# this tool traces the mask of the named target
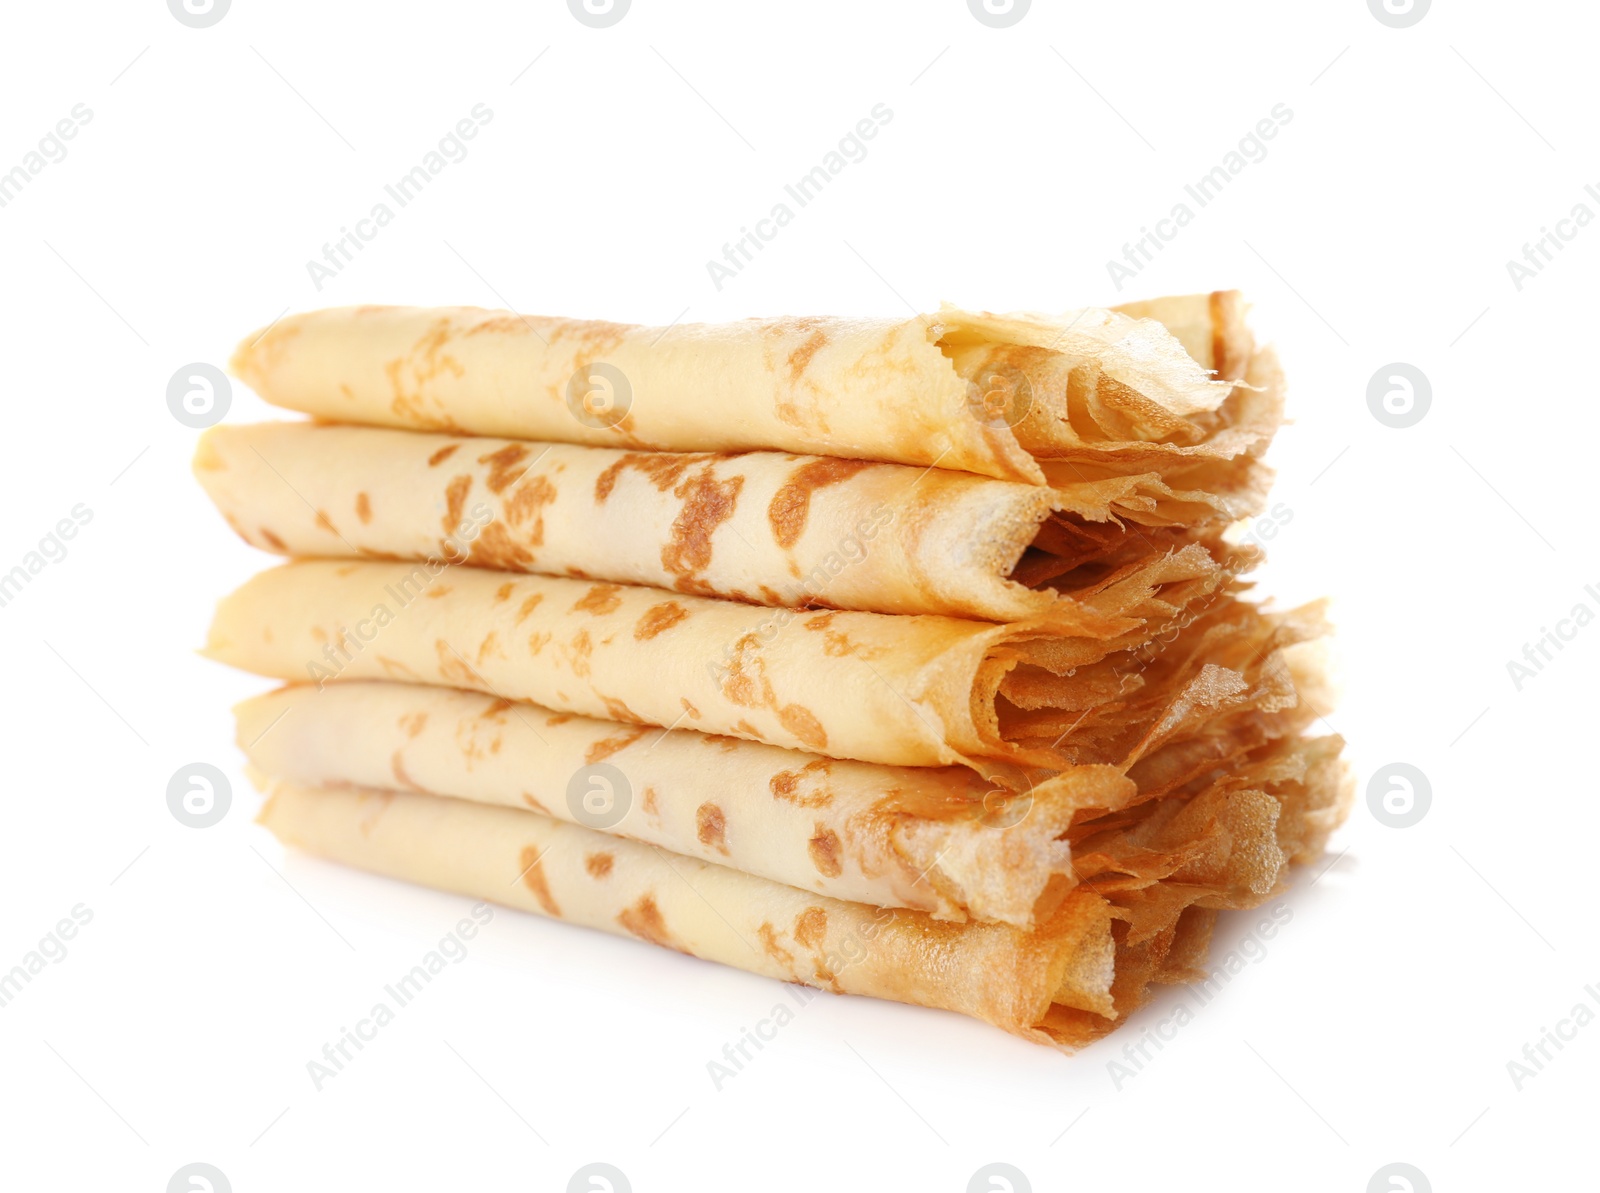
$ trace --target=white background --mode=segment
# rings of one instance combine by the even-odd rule
[[[79,102],[93,119],[0,213],[7,426],[0,571],[9,570],[79,502],[93,519],[1,614],[8,778],[0,846],[0,970],[17,963],[77,903],[94,918],[0,1015],[0,1186],[161,1191],[184,1163],[214,1163],[237,1190],[562,1189],[581,1164],[612,1162],[637,1190],[885,1188],[959,1192],[982,1163],[1010,1162],[1039,1190],[1103,1187],[1362,1190],[1385,1163],[1415,1164],[1436,1189],[1567,1188],[1592,1176],[1600,1024],[1588,1026],[1518,1091],[1506,1065],[1600,985],[1593,919],[1595,665],[1600,628],[1586,628],[1518,692],[1505,664],[1600,585],[1593,530],[1595,268],[1600,226],[1589,226],[1519,292],[1505,265],[1596,187],[1592,6],[1441,2],[1411,29],[1389,29],[1361,1],[1107,4],[1041,0],[1011,29],[985,28],[960,0],[759,3],[638,1],[614,28],[585,28],[558,2],[238,1],[214,28],[187,29],[158,1],[6,5],[0,43],[0,171],[14,166]],[[268,561],[232,539],[187,472],[195,434],[167,411],[168,378],[288,310],[364,302],[461,303],[659,323],[792,313],[897,313],[938,304],[1050,309],[1228,286],[1244,288],[1290,370],[1292,419],[1273,452],[1290,521],[1273,542],[1263,589],[1289,602],[1331,593],[1344,656],[1345,702],[1333,716],[1361,777],[1401,760],[1429,776],[1433,806],[1415,828],[1387,829],[1360,802],[1323,872],[1296,873],[1288,927],[1120,1089],[1107,1065],[1178,1007],[1174,991],[1100,1045],[1068,1058],[947,1014],[841,997],[818,998],[720,1093],[705,1065],[785,994],[766,980],[507,911],[320,1094],[305,1066],[462,916],[466,903],[285,854],[251,819],[258,800],[239,772],[228,706],[265,685],[194,657],[215,600]],[[447,170],[319,293],[305,266],[480,102],[494,119]],[[828,189],[719,292],[705,265],[881,102],[894,118]],[[1119,293],[1105,266],[1281,102],[1294,116],[1248,168]],[[234,807],[216,828],[181,827],[164,802],[173,770],[201,760],[233,777]],[[1382,426],[1365,402],[1369,377],[1395,360],[1418,366],[1433,385],[1429,414],[1408,430]],[[1266,910],[1224,918],[1218,956]],[[236,386],[230,420],[270,416]]]

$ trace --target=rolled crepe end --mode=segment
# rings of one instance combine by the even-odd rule
[[[284,321],[280,320],[265,326],[246,336],[239,341],[229,359],[227,368],[229,373],[258,393],[262,391],[263,368],[267,354],[275,346],[274,333]]]

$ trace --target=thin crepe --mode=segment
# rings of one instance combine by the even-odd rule
[[[1228,523],[1258,506],[1258,493],[1248,485],[1219,494],[1173,490],[1154,472],[1043,488],[936,469],[770,452],[673,454],[416,433],[381,428],[271,423],[211,428],[199,441],[194,473],[231,526],[255,547],[292,556],[462,560],[481,567],[641,584],[774,606],[816,606],[890,613],[929,613],[1011,622],[1052,613],[1080,633],[1104,635],[1119,628],[1081,604],[1108,574],[1194,540],[1217,536]]]
[[[1172,624],[1192,600],[1217,592],[1227,575],[1201,548],[1192,546],[1154,563],[1099,594],[1119,616],[1135,612],[1148,631],[1116,644],[1063,636],[1045,620],[998,625],[942,617],[774,610],[638,587],[414,564],[301,560],[261,573],[219,604],[204,652],[216,660],[280,680],[392,679],[460,687],[617,722],[689,727],[842,758],[909,766],[995,763],[989,770],[1112,760],[1067,754],[1076,738],[1067,730],[1044,736],[1063,717],[1097,729],[1091,710],[1137,708],[1145,719],[1123,714],[1102,734],[1119,749],[1154,740],[1209,710],[1259,700],[1264,689],[1247,674],[1234,680],[1169,651],[1128,675],[1106,657],[1149,640],[1155,630]],[[1227,637],[1255,631],[1254,612],[1229,598],[1214,603],[1202,624]],[[1195,690],[1181,712],[1164,709],[1186,691],[1154,688],[1147,676],[1176,674]],[[1273,629],[1253,637],[1252,668],[1274,666]],[[1281,705],[1294,704],[1281,683],[1269,695]],[[1145,697],[1143,702],[1119,699],[1124,691]]]
[[[289,315],[240,344],[232,370],[267,401],[330,421],[666,451],[765,449],[939,467],[1032,484],[1071,483],[1074,469],[1107,455],[1181,465],[1226,459],[1256,450],[1271,428],[1225,406],[1244,374],[1242,301],[1230,292],[1161,300],[1160,313],[1185,331],[1182,342],[1159,321],[1095,307],[1055,316],[1030,313],[995,315],[950,308],[912,319],[805,317],[657,328],[459,308],[356,307]]]
[[[299,684],[247,700],[236,707],[237,742],[254,768],[304,784],[389,788],[528,809],[843,900],[926,911],[936,919],[1006,922],[1025,928],[1050,911],[1072,881],[1069,846],[1060,839],[1083,813],[1121,808],[1136,794],[1135,784],[1111,767],[1077,767],[1019,794],[993,786],[966,768],[902,768],[841,761],[738,739],[595,720],[467,692],[420,685],[356,681],[316,688]]]

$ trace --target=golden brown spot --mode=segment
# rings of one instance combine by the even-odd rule
[[[824,635],[824,652],[827,657],[844,657],[856,652],[856,644],[843,632],[829,632]]]
[[[552,633],[540,631],[530,635],[528,644],[530,655],[538,656],[542,651],[552,640]]]
[[[691,577],[678,577],[673,584],[673,588],[682,593],[710,597],[716,597],[720,595],[714,586],[702,579]],[[736,591],[726,594],[736,599],[750,600]]]
[[[609,876],[613,869],[614,857],[611,853],[605,851],[588,854],[585,858],[585,867],[589,875],[596,880],[600,880]]]
[[[865,461],[828,458],[810,461],[799,466],[791,476],[777,491],[769,504],[768,515],[774,538],[779,546],[789,550],[797,543],[806,526],[812,495],[818,490],[847,480],[872,464]]]
[[[729,851],[725,840],[726,826],[725,814],[717,804],[711,801],[706,801],[696,811],[697,838],[702,844],[716,849],[726,855]]]
[[[491,630],[482,641],[477,652],[477,661],[481,666],[494,650],[498,650],[498,638],[497,631]]]
[[[759,739],[761,735],[757,729],[746,720],[740,719],[733,727],[736,732],[752,739]]]
[[[551,319],[541,320],[551,344],[571,342],[575,345],[575,354],[586,359],[585,364],[601,359],[628,338],[629,334],[638,330],[635,326],[599,320]],[[521,315],[511,317],[521,319]]]
[[[486,484],[491,493],[498,494],[521,476],[526,469],[517,466],[527,457],[529,450],[525,444],[512,443],[498,450],[479,457],[477,463],[490,465],[490,473],[486,480]]]
[[[797,917],[792,934],[795,940],[803,947],[809,950],[818,950],[825,943],[827,924],[827,913],[821,906],[812,906]]]
[[[473,542],[467,559],[472,565],[497,570],[526,571],[532,563],[534,557],[525,545],[513,539],[503,524],[499,522],[490,522]]]
[[[264,540],[274,549],[281,552],[287,552],[287,548],[284,542],[270,530],[264,527],[259,531]]]
[[[609,718],[613,720],[638,724],[646,724],[646,720],[631,710],[622,700],[602,695],[601,699],[607,710]]]
[[[503,697],[497,697],[480,715],[480,719],[494,718],[513,707],[513,701]],[[425,717],[427,714],[418,714]]]
[[[641,807],[645,814],[654,819],[659,819],[658,794],[655,788],[651,786],[646,786],[641,797]]]
[[[635,639],[641,641],[653,638],[689,616],[688,611],[675,601],[668,601],[660,604],[653,606],[644,613],[636,624],[633,633]]]
[[[589,745],[585,752],[585,762],[591,765],[610,757],[630,745],[638,741],[650,731],[649,727],[641,727],[626,730],[614,736],[595,741]]]
[[[450,645],[447,641],[442,639],[436,639],[435,646],[438,672],[441,679],[468,688],[478,688],[482,681],[470,665]]]
[[[434,585],[425,591],[425,596],[429,599],[439,599],[449,594],[453,590],[447,585]]]
[[[685,712],[693,719],[701,719],[701,712],[686,698],[680,697],[680,702]]]
[[[522,880],[525,886],[531,891],[546,914],[558,918],[561,912],[550,892],[542,867],[541,859],[544,852],[532,846],[527,846],[521,851]]]
[[[520,333],[524,335],[535,329],[525,316],[513,314],[511,315],[498,315],[483,319],[464,330],[464,339],[486,333],[495,334]]]
[[[462,526],[462,516],[468,494],[472,486],[472,478],[470,474],[462,474],[452,479],[445,492],[447,510],[442,520],[445,534],[452,537],[458,534]]]
[[[557,713],[547,718],[545,722],[548,728],[563,725],[574,719],[575,714],[569,713]]]
[[[428,408],[425,398],[431,387],[430,383],[447,372],[459,379],[464,373],[464,367],[444,350],[451,340],[454,330],[449,316],[441,316],[419,338],[410,350],[409,356],[402,356],[389,361],[385,368],[392,387],[391,411],[408,424],[433,428],[443,426],[454,430],[447,418],[443,419]],[[406,377],[408,368],[414,388],[407,392]]]
[[[831,771],[831,761],[827,759],[817,759],[797,771],[782,771],[772,776],[769,785],[774,798],[805,808],[818,808],[828,806],[833,800],[833,794],[825,789],[802,795],[800,788],[806,780],[815,778],[820,782]]]
[[[338,535],[338,531],[325,511],[318,510],[316,513],[316,522],[321,528],[331,534]]]
[[[817,329],[789,354],[788,363],[791,382],[797,381],[806,368],[817,351],[828,342],[827,334],[822,329]]]
[[[572,607],[572,612],[586,612],[597,617],[613,612],[621,606],[622,600],[620,596],[621,586],[616,584],[595,584]]]
[[[378,655],[376,659],[386,675],[392,678],[398,678],[416,681],[424,681],[424,677],[407,665],[388,656]]]
[[[422,733],[428,720],[428,715],[425,711],[400,717],[399,725],[409,738],[414,739]]]
[[[525,598],[517,614],[516,622],[519,626],[537,607],[545,597],[543,593],[536,592]]]
[[[687,578],[709,566],[713,557],[712,536],[718,527],[732,517],[745,478],[739,474],[719,482],[715,477],[713,463],[707,463],[704,468],[682,482],[673,492],[683,503],[671,529],[671,541],[662,547],[661,560],[664,568],[675,575]]]
[[[544,528],[543,509],[555,500],[557,493],[555,485],[546,477],[541,475],[533,478],[518,487],[504,503],[504,516],[511,526],[519,527],[532,516],[534,522],[524,536],[529,547],[543,545]]]
[[[819,821],[814,825],[814,833],[807,846],[813,863],[819,872],[829,878],[838,878],[842,872],[842,865],[840,860],[841,844],[838,835]]]
[[[578,632],[571,640],[570,662],[573,673],[581,678],[587,676],[591,670],[590,660],[593,652],[593,643],[589,632],[585,629]]]
[[[596,482],[595,497],[597,504],[606,501],[623,471],[631,468],[643,475],[660,491],[664,492],[673,488],[688,468],[713,457],[702,454],[680,454],[651,452],[625,454],[601,473]]]
[[[669,931],[652,895],[647,894],[617,915],[617,922],[627,931],[638,938],[654,944],[687,953],[688,949],[675,939]]]
[[[370,837],[371,833],[392,802],[396,793],[389,791],[367,793],[362,796],[362,818],[358,829],[363,837]]]
[[[509,581],[500,585],[496,590],[494,597],[495,603],[501,603],[507,601],[510,597],[515,588],[514,582]]]
[[[450,444],[435,451],[429,458],[427,462],[430,467],[437,466],[446,460],[458,450],[460,444]]]
[[[831,657],[842,657],[855,652],[855,645],[845,632],[828,629],[840,613],[836,610],[811,616],[801,623],[805,630],[824,633],[824,653]]]
[[[770,922],[763,922],[758,928],[757,933],[764,951],[771,957],[787,968],[793,971],[795,959],[793,954],[780,943],[777,933]]]
[[[531,794],[524,792],[523,797],[526,804],[532,809],[539,813],[547,816],[550,815],[549,810],[535,797]]]
[[[403,758],[403,751],[397,749],[393,754],[391,760],[391,771],[400,788],[416,791],[422,791],[426,790],[409,775],[404,765]]]
[[[762,707],[773,700],[770,683],[765,674],[764,665],[759,655],[760,646],[759,633],[751,632],[742,636],[735,645],[733,657],[722,680],[722,693],[729,701],[744,707]],[[756,684],[758,677],[760,681],[760,690]]]
[[[828,745],[827,735],[819,720],[806,708],[798,704],[788,704],[777,710],[779,720],[783,727],[809,748],[820,751]]]

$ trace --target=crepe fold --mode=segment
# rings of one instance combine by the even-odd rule
[[[682,729],[668,731],[572,716],[479,694],[423,685],[357,681],[316,688],[300,684],[247,700],[235,708],[238,744],[258,771],[305,784],[391,788],[532,810],[842,900],[926,911],[936,919],[1005,922],[1028,928],[1051,909],[1072,882],[1069,845],[1062,839],[1077,817],[1126,806],[1137,786],[1113,767],[1078,766],[1018,794],[984,781],[967,768],[904,768],[851,762]]]
[[[1237,711],[1271,713],[1296,706],[1298,699],[1283,651],[1325,631],[1316,609],[1269,615],[1227,594],[1225,573],[1198,547],[1188,548],[1123,581],[1114,595],[1121,610],[1138,609],[1143,630],[1107,642],[1061,635],[1043,621],[996,625],[942,617],[773,610],[637,587],[491,572],[466,566],[434,572],[426,565],[298,560],[258,575],[220,603],[204,651],[210,658],[287,682],[384,679],[447,685],[624,723],[688,727],[846,759],[906,766],[970,765],[992,776],[1015,778],[1021,768],[1134,762],[1181,731]]]
[[[335,422],[666,451],[772,450],[942,468],[1038,485],[1100,479],[1081,470],[1170,471],[1197,490],[1225,484],[1232,469],[1215,466],[1259,450],[1277,422],[1244,381],[1254,356],[1237,293],[1221,292],[1146,303],[1133,314],[1093,307],[1059,315],[979,313],[950,307],[914,319],[788,318],[658,328],[460,308],[358,307],[289,315],[239,345],[231,368],[268,402]]]
[[[1216,538],[1227,524],[1257,505],[1255,492],[1174,491],[1156,471],[1042,488],[938,469],[771,452],[673,454],[418,433],[379,428],[271,423],[211,428],[199,441],[194,473],[235,531],[257,548],[295,556],[464,560],[477,566],[639,584],[783,607],[817,606],[887,613],[933,613],[999,622],[1048,615],[1077,632],[1103,636],[1129,627],[1094,611],[1093,598],[1108,576],[1190,542]]]
[[[1256,905],[1273,892],[1286,855],[1277,837],[1282,805],[1339,806],[1342,777],[1336,768],[1280,759],[1262,764],[1272,774],[1268,790],[1221,790],[1130,828],[1107,827],[1099,835],[1107,888],[1078,885],[1029,930],[1003,924],[941,922],[921,912],[844,901],[530,812],[420,794],[309,786],[273,779],[259,820],[285,843],[344,864],[607,931],[788,982],[960,1012],[1037,1042],[1071,1048],[1103,1035],[1146,997],[1150,983],[1199,978],[1216,908]],[[1241,871],[1217,860],[1234,854],[1260,860]]]

